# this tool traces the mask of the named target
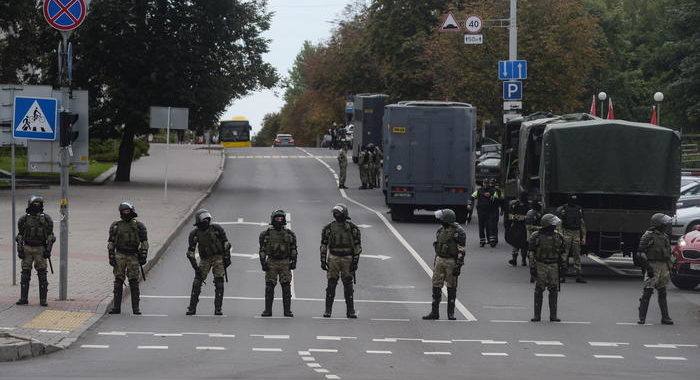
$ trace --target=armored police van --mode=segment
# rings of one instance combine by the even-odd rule
[[[474,135],[476,119],[476,108],[466,103],[429,101],[405,101],[385,107],[383,139],[384,153],[383,171],[384,175],[385,200],[391,211],[392,220],[404,220],[410,218],[416,209],[432,210],[450,208],[455,211],[458,222],[465,223],[467,216],[466,205],[474,186]]]
[[[540,144],[533,143],[532,134],[526,131],[526,122],[521,128],[521,164],[521,188],[531,193],[537,191],[534,197],[542,200],[546,212],[552,212],[559,206],[565,203],[569,194],[576,194],[579,204],[583,207],[587,233],[587,241],[584,249],[602,257],[608,257],[618,252],[635,257],[641,235],[648,226],[650,218],[655,212],[673,215],[680,190],[680,138],[673,130],[649,124],[614,120],[592,120],[569,122],[554,121],[547,123],[541,134]]]
[[[358,163],[360,150],[365,146],[371,143],[377,145],[381,145],[382,141],[382,127],[384,111],[388,95],[380,94],[358,94],[354,96],[354,110],[352,123],[354,126],[353,135],[352,158],[353,162]]]

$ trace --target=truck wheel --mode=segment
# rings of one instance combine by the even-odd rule
[[[671,282],[678,288],[686,290],[691,290],[698,286],[699,283],[700,285],[700,280],[690,279],[683,279],[672,275],[671,278]]]

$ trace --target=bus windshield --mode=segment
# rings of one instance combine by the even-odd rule
[[[219,140],[223,142],[250,141],[250,133],[251,127],[248,121],[221,121],[219,129]]]

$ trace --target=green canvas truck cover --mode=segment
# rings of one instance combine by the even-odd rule
[[[546,127],[543,137],[543,152],[540,165],[541,189],[544,194],[550,193],[629,194],[668,197],[678,197],[680,180],[680,136],[673,130],[649,124],[615,120],[593,120],[586,121],[551,124]]]

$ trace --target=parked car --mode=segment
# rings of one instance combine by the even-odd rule
[[[284,146],[291,147],[295,146],[295,141],[291,134],[277,134],[275,138],[273,146],[276,147],[280,147]]]
[[[676,204],[677,209],[699,206],[700,206],[700,195],[688,195],[684,196],[680,196]]]
[[[700,284],[700,225],[696,225],[691,231],[682,236],[679,240],[673,251],[674,261],[671,271],[671,281],[677,287],[683,289],[692,289],[696,287]]]
[[[691,176],[681,176],[681,183],[680,196],[691,195],[700,195],[700,178]]]
[[[694,229],[696,226],[700,226],[700,206],[691,206],[693,207],[682,208],[678,209],[674,218],[672,228],[672,237],[678,238],[690,231]]]
[[[495,157],[488,157],[484,159],[479,161],[476,165],[475,172],[475,181],[478,183],[482,183],[485,179],[489,178],[493,178],[497,179],[500,178],[500,156]]]

